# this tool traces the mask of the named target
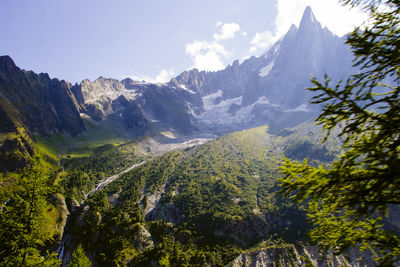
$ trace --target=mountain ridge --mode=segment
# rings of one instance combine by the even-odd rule
[[[258,57],[254,56],[242,62],[235,60],[223,70],[212,72],[200,71],[196,69],[183,72],[166,83],[159,84],[135,81],[128,78],[121,80],[100,77],[93,81],[87,79],[78,84],[73,85],[62,80],[52,79],[46,74],[36,74],[32,72],[20,70],[9,57],[1,57],[0,73],[1,113],[6,115],[0,126],[4,133],[13,132],[19,126],[26,127],[28,134],[49,137],[58,133],[64,133],[73,137],[87,134],[83,118],[87,115],[99,125],[109,125],[123,138],[133,139],[164,132],[173,132],[175,136],[221,135],[235,131],[269,124],[272,132],[278,132],[283,128],[293,126],[316,116],[319,110],[319,106],[309,106],[308,101],[313,95],[303,88],[311,86],[310,79],[312,73],[321,79],[328,72],[334,81],[343,78],[351,67],[352,55],[343,40],[335,36],[327,29],[323,29],[308,6],[305,11],[299,27],[294,26],[264,54]]]
[[[317,248],[300,245],[309,241],[305,233],[310,226],[303,208],[279,194],[280,164],[284,157],[301,161],[308,157],[310,165],[327,165],[341,153],[341,141],[334,132],[322,145],[322,127],[313,124],[311,118],[316,115],[319,107],[310,107],[307,102],[312,95],[304,89],[310,85],[309,75],[314,72],[317,77],[334,70],[333,79],[342,78],[350,64],[351,57],[341,39],[322,27],[308,6],[298,27],[294,26],[262,56],[249,58],[241,63],[237,60],[223,70],[215,72],[206,72],[195,69],[183,72],[166,83],[151,83],[135,81],[128,78],[122,80],[100,77],[93,81],[87,79],[74,85],[48,76],[18,69],[10,57],[0,58],[0,113],[5,119],[0,122],[0,171],[11,166],[13,171],[27,165],[29,157],[34,157],[37,149],[53,169],[49,182],[61,195],[48,197],[48,201],[58,202],[60,228],[66,229],[53,236],[60,248],[55,250],[66,265],[79,245],[95,265],[152,266],[160,265],[193,266],[239,266],[269,262],[280,264],[330,263],[317,252]],[[5,207],[11,197],[2,189],[1,200]],[[344,264],[345,257],[334,257],[334,265]],[[49,157],[45,151],[52,146],[56,148]],[[108,136],[105,142],[98,141],[103,134]],[[204,135],[212,139],[192,139]]]
[[[76,99],[70,89],[72,85],[62,80],[52,79],[45,73],[36,74],[31,71],[24,71],[17,67],[12,59],[8,56],[0,57],[0,86],[2,109],[5,113],[8,113],[9,118],[16,117],[33,133],[49,136],[55,132],[65,131],[74,136],[78,135],[83,132],[85,128],[79,116]]]

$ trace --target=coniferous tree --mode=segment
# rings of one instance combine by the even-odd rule
[[[50,219],[45,212],[49,207],[48,202],[45,200],[51,191],[48,181],[49,177],[46,169],[40,160],[36,159],[31,162],[30,167],[26,168],[20,175],[16,175],[16,184],[14,189],[10,194],[7,204],[3,206],[0,215],[0,262],[7,265],[26,266],[40,265],[45,266],[52,266],[57,264],[58,260],[55,254],[49,255],[43,255],[42,251],[48,241],[52,241],[52,232],[49,226]]]
[[[82,246],[80,244],[75,251],[74,251],[70,260],[68,264],[68,267],[90,267],[92,264],[88,257],[86,255]]]
[[[346,152],[328,168],[309,166],[306,161],[300,163],[286,160],[282,168],[285,177],[281,180],[282,192],[300,202],[307,200],[308,206],[308,214],[315,227],[310,236],[322,246],[342,252],[347,248],[359,245],[363,249],[369,249],[375,256],[375,260],[382,265],[393,265],[400,258],[400,239],[398,233],[385,230],[384,220],[392,205],[400,205],[400,68],[400,2],[396,0],[344,0],[344,4],[363,7],[370,14],[370,20],[364,27],[355,29],[349,36],[347,42],[351,47],[355,56],[355,65],[360,71],[345,82],[331,86],[329,78],[323,83],[313,78],[314,88],[309,89],[317,93],[311,102],[323,105],[323,110],[316,122],[322,124],[329,135],[335,128],[339,129],[340,135],[344,140],[343,147]]]

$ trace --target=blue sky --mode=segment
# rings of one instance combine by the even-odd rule
[[[337,34],[342,35],[363,19],[363,14],[359,10],[346,11],[334,0],[170,0],[151,0],[145,1],[127,0],[3,0],[0,3],[0,55],[10,55],[18,66],[24,69],[49,73],[51,77],[67,80],[74,83],[87,78],[93,80],[100,76],[121,79],[127,77],[162,82],[181,72],[195,67],[205,70],[215,70],[223,68],[236,59],[242,60],[252,55],[259,55],[266,51],[271,44],[284,34],[291,23],[298,23],[306,5],[311,5],[318,20]]]

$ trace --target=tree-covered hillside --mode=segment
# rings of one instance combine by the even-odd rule
[[[264,127],[233,133],[193,148],[170,152],[153,159],[125,174],[104,188],[97,191],[73,217],[71,229],[74,242],[70,250],[80,242],[96,264],[110,264],[115,263],[139,266],[148,265],[152,262],[157,262],[161,265],[169,262],[178,265],[203,265],[207,263],[219,265],[228,264],[240,251],[251,247],[262,241],[272,244],[281,243],[306,242],[308,225],[304,212],[278,194],[277,178],[280,177],[279,166],[284,154],[295,157],[312,156],[316,164],[336,156],[339,140],[331,138],[329,145],[318,145],[321,138],[320,128],[308,123],[293,129],[287,129],[276,136],[268,134],[268,128]],[[96,159],[106,159],[109,151],[105,151],[89,162],[95,164]],[[82,164],[78,168],[91,166]],[[296,137],[302,135],[302,140]],[[108,166],[106,160],[103,165]]]

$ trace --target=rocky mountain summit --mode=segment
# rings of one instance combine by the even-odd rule
[[[48,136],[56,132],[65,132],[73,136],[78,135],[85,131],[85,127],[79,115],[78,108],[78,104],[71,90],[71,86],[68,82],[55,79],[51,79],[46,73],[36,74],[31,71],[25,71],[18,68],[9,56],[1,56],[0,61],[0,113],[2,118],[0,132],[6,132],[13,131],[17,127],[24,126],[33,133]]]
[[[335,81],[346,77],[351,68],[352,54],[343,39],[334,35],[317,21],[309,6],[305,11],[298,28],[293,25],[284,37],[279,40],[263,55],[249,58],[241,63],[237,60],[223,70],[212,72],[200,71],[196,69],[185,71],[167,83],[152,83],[135,81],[130,79],[119,80],[100,77],[93,81],[85,80],[78,84],[72,85],[68,82],[50,78],[46,73],[39,74],[19,69],[9,56],[0,57],[0,114],[2,118],[0,125],[0,132],[6,135],[21,127],[26,130],[28,136],[38,135],[48,137],[56,133],[66,134],[71,137],[87,134],[87,119],[91,120],[94,124],[110,128],[124,138],[135,139],[148,135],[168,132],[170,136],[180,137],[195,136],[217,136],[236,131],[268,124],[272,133],[276,133],[286,127],[292,127],[317,115],[318,106],[310,106],[309,101],[312,95],[305,88],[312,86],[310,79],[313,74],[321,80],[326,73]]]
[[[309,120],[319,112],[319,107],[308,104],[312,94],[304,89],[311,86],[310,79],[313,74],[321,80],[326,73],[335,81],[344,78],[350,72],[352,56],[343,39],[334,35],[317,21],[312,11],[308,6],[298,27],[292,25],[289,31],[264,54],[241,62],[237,60],[223,70],[212,72],[194,70],[186,71],[166,83],[152,83],[136,81],[129,78],[119,80],[101,77],[93,81],[85,80],[74,85],[48,76],[19,69],[8,55],[0,58],[0,174],[19,170],[28,165],[30,159],[39,156],[54,168],[54,185],[60,188],[60,196],[52,196],[50,204],[61,214],[57,222],[61,230],[56,236],[59,243],[56,251],[65,266],[75,251],[82,244],[88,257],[97,266],[123,265],[132,266],[167,266],[170,262],[180,266],[306,266],[371,266],[369,261],[360,261],[356,255],[336,255],[320,251],[314,246],[308,246],[309,240],[306,234],[310,226],[303,208],[295,205],[279,193],[282,161],[284,157],[300,161],[307,159],[313,167],[334,161],[341,152],[341,141],[334,132],[322,145],[322,129]],[[398,217],[396,213],[388,218],[388,226],[397,230]],[[3,201],[5,206],[10,198],[6,196]]]
[[[191,122],[192,113],[199,113],[201,105],[201,99],[194,97],[192,93],[172,86],[168,86],[164,84],[156,84],[134,81],[128,78],[121,81],[101,77],[92,82],[88,80],[83,81],[80,85],[75,85],[72,89],[84,112],[95,120],[100,121],[110,118],[116,123],[122,121],[125,130],[129,130],[135,136],[142,136],[145,132],[157,131],[157,129],[171,130],[176,131],[182,134],[189,134],[193,132],[194,128]],[[130,127],[131,123],[141,127]]]
[[[241,63],[237,60],[223,70],[215,72],[200,71],[196,69],[185,71],[166,84],[156,84],[134,81],[130,79],[119,81],[101,77],[93,82],[86,80],[78,86],[82,91],[74,90],[76,98],[81,100],[81,104],[86,105],[86,112],[95,119],[103,118],[105,115],[113,113],[111,102],[121,95],[138,104],[139,109],[146,120],[164,129],[172,129],[184,134],[200,132],[205,133],[222,134],[233,131],[268,124],[278,131],[283,127],[295,125],[314,116],[313,112],[318,111],[318,107],[311,107],[308,102],[312,95],[305,88],[312,86],[310,79],[313,75],[321,79],[328,73],[333,80],[344,79],[351,69],[352,54],[342,38],[337,37],[317,21],[310,7],[305,10],[298,29],[294,24],[285,36],[276,43],[262,56],[249,58]]]
[[[244,128],[273,122],[283,117],[288,123],[294,112],[309,112],[319,108],[310,106],[308,102],[312,95],[304,89],[311,86],[310,79],[313,75],[321,79],[328,73],[333,80],[338,80],[345,77],[349,72],[351,67],[352,55],[349,49],[344,43],[344,39],[336,36],[327,29],[321,27],[309,6],[304,13],[298,29],[294,24],[285,36],[276,43],[263,56],[250,58],[241,63],[235,61],[224,70],[216,72],[200,72],[196,69],[183,73],[172,80],[169,84],[184,87],[194,92],[199,93],[203,101],[203,114],[195,120],[202,126],[205,122],[212,125],[215,130],[229,125],[238,128]],[[209,121],[208,110],[218,114],[213,120]]]

